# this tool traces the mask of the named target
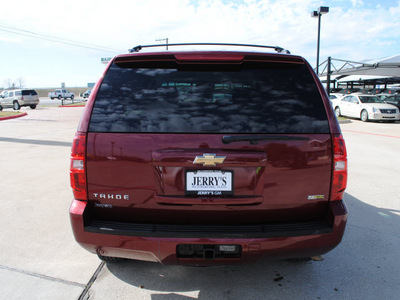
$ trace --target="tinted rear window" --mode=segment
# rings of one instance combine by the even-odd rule
[[[34,90],[22,90],[22,95],[37,95],[37,92]]]
[[[92,114],[89,131],[96,132],[168,133],[329,133],[327,117],[321,96],[307,66],[302,64],[288,64],[246,63],[235,66],[208,66],[202,65],[164,66],[152,64],[149,69],[144,65],[126,65],[120,66],[113,64],[107,73],[96,97]]]

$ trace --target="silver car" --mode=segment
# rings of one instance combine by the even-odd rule
[[[0,95],[0,111],[4,108],[14,108],[12,109],[17,110],[24,106],[28,106],[32,109],[35,109],[39,103],[39,96],[35,90],[27,89],[18,89],[5,91]]]

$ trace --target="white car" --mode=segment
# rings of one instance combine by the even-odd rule
[[[371,95],[357,94],[354,94],[346,96],[341,100],[334,103],[334,107],[335,113],[337,117],[344,116],[356,118],[360,118],[364,122],[369,120],[394,121],[400,120],[400,115],[399,110],[396,106],[385,103],[376,96]]]
[[[330,100],[339,100],[343,98],[343,97],[347,95],[339,93],[338,93],[331,93],[329,94]]]

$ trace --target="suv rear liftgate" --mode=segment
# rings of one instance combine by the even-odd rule
[[[347,162],[345,145],[325,91],[307,62],[299,56],[258,52],[195,51],[183,52],[132,53],[115,57],[94,89],[88,102],[74,142],[71,164],[71,182],[75,197],[70,210],[72,226],[76,240],[85,248],[106,260],[115,257],[138,259],[173,264],[208,264],[258,260],[263,257],[272,258],[306,257],[326,253],[341,242],[347,218],[346,208],[342,200],[347,180]]]

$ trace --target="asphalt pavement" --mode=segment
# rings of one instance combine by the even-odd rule
[[[1,205],[0,230],[2,241],[0,245],[0,299],[187,299],[397,299],[400,292],[399,280],[400,276],[400,190],[398,169],[400,165],[400,123],[363,123],[357,120],[341,125],[348,149],[349,167],[349,179],[345,197],[349,212],[348,224],[343,241],[337,248],[325,255],[323,261],[294,262],[284,261],[265,261],[252,265],[200,268],[177,266],[165,266],[155,263],[132,261],[104,264],[94,255],[81,248],[74,240],[70,226],[68,212],[72,197],[69,181],[70,148],[83,108],[63,108],[53,105],[40,105],[37,109],[21,108],[29,114],[24,117],[0,122],[0,201]]]

